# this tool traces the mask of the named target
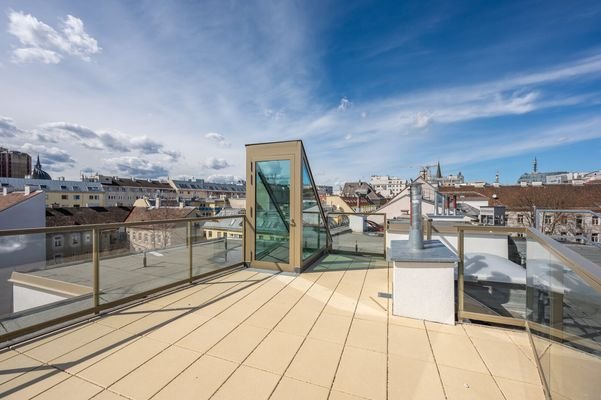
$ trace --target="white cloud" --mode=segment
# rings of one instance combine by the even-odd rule
[[[208,169],[218,170],[223,169],[224,169],[230,166],[230,165],[227,160],[221,158],[209,157],[203,164],[203,166]]]
[[[37,133],[41,140],[47,141],[51,138],[53,134],[65,139],[76,139],[79,144],[87,149],[96,150],[105,150],[122,153],[127,153],[135,150],[144,155],[160,154],[164,154],[172,161],[176,160],[181,156],[178,152],[166,150],[163,144],[151,139],[146,136],[130,137],[126,135],[94,130],[80,125],[66,122],[53,122],[43,124],[39,126],[40,132]]]
[[[123,157],[118,157],[106,159],[105,164],[105,169],[116,171],[120,174],[128,176],[132,176],[142,178],[163,178],[169,175],[168,169],[164,166],[157,163],[154,163],[142,158],[133,156],[121,156]]]
[[[216,142],[219,146],[224,147],[230,147],[231,143],[230,142],[226,140],[224,136],[218,133],[212,132],[205,134],[205,138]]]
[[[19,130],[14,123],[13,119],[12,118],[0,116],[0,137],[11,138],[9,137],[14,137],[20,132]]]
[[[21,63],[40,62],[46,64],[58,64],[62,59],[61,55],[54,51],[40,48],[32,47],[28,47],[26,48],[18,48],[14,50],[11,59],[12,62],[17,63]]]
[[[431,119],[431,117],[424,113],[420,112],[418,112],[415,117],[415,119],[414,126],[417,128],[421,128],[426,127],[429,123]]]
[[[338,110],[343,111],[343,112],[349,109],[353,106],[353,103],[346,97],[342,97],[338,106]]]
[[[43,169],[50,171],[60,172],[68,168],[72,168],[76,162],[66,150],[56,147],[51,147],[29,143],[27,142],[20,147],[20,150],[29,154],[34,158],[35,158],[38,153],[40,155],[40,159]]]
[[[96,39],[92,38],[85,30],[83,22],[79,18],[69,15],[61,21],[57,30],[46,24],[30,14],[19,11],[11,11],[8,16],[9,20],[8,32],[17,38],[21,46],[13,50],[12,61],[16,63],[41,62],[47,64],[58,64],[66,54],[74,56],[85,61],[90,61],[92,55],[99,53],[101,50]]]
[[[238,176],[234,175],[228,175],[214,174],[214,175],[207,176],[206,181],[218,183],[222,183],[235,184],[240,182],[244,180],[244,179]]]

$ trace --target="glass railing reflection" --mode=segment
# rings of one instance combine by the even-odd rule
[[[466,232],[464,236],[464,311],[525,319],[526,274],[525,238],[516,232]]]
[[[601,294],[594,280],[585,279],[574,270],[578,265],[569,265],[534,238],[529,238],[527,244],[527,286],[528,290],[527,303],[527,317],[534,340],[538,358],[552,396],[578,399],[593,398],[601,393],[601,383],[598,378],[601,374]],[[569,251],[557,243],[557,246],[569,256]],[[575,260],[577,255],[572,254]]]
[[[9,338],[30,327],[42,328],[55,322],[78,317],[159,291],[243,262],[244,252],[244,214],[228,217],[201,218],[75,227],[43,228],[11,234],[15,231],[0,231],[0,338]]]

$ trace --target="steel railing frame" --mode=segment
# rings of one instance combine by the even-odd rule
[[[51,328],[67,322],[76,320],[87,316],[91,317],[109,309],[113,309],[140,299],[203,279],[216,274],[232,271],[246,265],[245,255],[246,251],[246,241],[242,240],[242,261],[208,272],[196,275],[193,274],[193,224],[199,222],[208,222],[226,219],[243,218],[243,225],[246,226],[246,215],[187,218],[133,222],[63,226],[59,227],[32,228],[20,229],[0,230],[0,237],[36,234],[47,234],[92,231],[92,290],[93,306],[79,311],[67,314],[5,333],[0,335],[0,348],[4,347],[3,344],[37,332],[41,334],[46,333]],[[100,235],[102,231],[122,228],[150,226],[170,224],[183,224],[186,223],[186,245],[188,249],[188,278],[150,289],[116,300],[101,304],[100,275]]]

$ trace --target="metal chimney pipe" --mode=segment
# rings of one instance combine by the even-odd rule
[[[411,225],[409,235],[409,249],[413,251],[424,249],[423,239],[422,220],[422,184],[416,182],[411,185]]]

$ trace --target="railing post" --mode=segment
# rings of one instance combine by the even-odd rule
[[[458,298],[457,302],[458,306],[458,320],[461,321],[462,319],[461,315],[463,314],[464,310],[464,230],[460,229],[458,231],[458,259],[459,257],[458,266],[458,275],[457,284]]]
[[[228,245],[227,232],[224,232],[224,262],[228,263],[227,262],[228,252]]]
[[[188,252],[189,282],[192,283],[193,279],[193,258],[192,237],[192,222],[188,220],[187,225],[187,240]]]
[[[93,304],[96,309],[100,304],[100,284],[99,261],[100,241],[99,239],[100,233],[97,227],[92,230],[92,242],[93,246],[92,251],[93,282]]]
[[[242,237],[243,243],[242,250],[243,254],[242,255],[242,259],[246,266],[248,266],[247,261],[247,252],[246,254],[247,246],[247,236],[246,238],[247,232],[247,222],[248,224],[247,218],[245,213],[243,220],[243,239]]]

